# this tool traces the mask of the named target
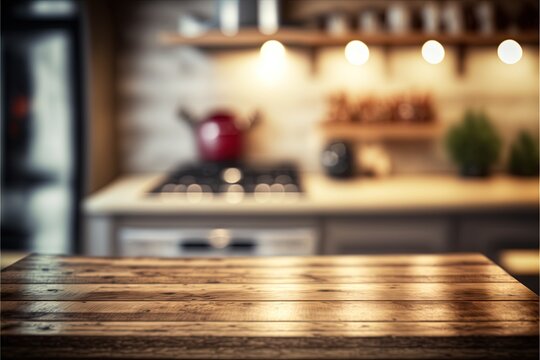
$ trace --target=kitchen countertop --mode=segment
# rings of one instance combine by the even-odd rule
[[[369,359],[428,358],[463,359],[467,358],[538,359],[538,297],[485,257],[478,254],[452,254],[448,255],[366,256],[171,259],[62,257],[31,255],[2,271],[2,358],[98,358],[102,359],[155,358],[273,359],[284,358],[356,358]]]
[[[382,179],[360,178],[349,180],[333,180],[321,174],[301,173],[301,182],[305,191],[302,195],[280,198],[258,199],[246,195],[244,199],[219,197],[207,199],[196,196],[188,197],[174,194],[149,196],[144,194],[163,179],[163,175],[136,175],[124,176],[84,200],[84,209],[87,214],[100,215],[158,214],[251,214],[255,215],[286,214],[366,213],[394,211],[436,211],[500,209],[519,207],[537,208],[539,195],[538,178],[518,178],[503,176],[496,176],[486,179],[465,179],[450,175],[395,176]]]

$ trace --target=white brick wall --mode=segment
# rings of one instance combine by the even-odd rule
[[[446,125],[459,120],[464,110],[470,106],[484,108],[496,123],[507,142],[522,127],[538,133],[539,63],[537,48],[525,46],[522,60],[516,65],[503,65],[496,56],[496,47],[470,49],[467,53],[465,76],[460,76],[457,71],[457,54],[454,48],[446,47],[446,57],[442,64],[432,65],[422,61],[419,48],[394,48],[386,55],[381,48],[371,46],[371,59],[362,68],[349,65],[344,58],[342,48],[322,48],[317,57],[316,72],[312,73],[309,53],[297,48],[288,48],[287,65],[282,77],[276,76],[273,83],[263,82],[258,73],[258,49],[207,52],[193,47],[163,47],[155,41],[160,31],[175,29],[177,16],[182,11],[195,8],[212,16],[212,1],[155,1],[147,3],[132,2],[121,30],[121,46],[117,60],[118,80],[118,122],[121,145],[120,154],[122,172],[164,171],[179,163],[196,159],[196,153],[191,132],[188,126],[178,121],[176,113],[178,105],[183,105],[201,115],[217,106],[228,106],[244,116],[257,107],[264,111],[265,121],[249,135],[248,159],[280,160],[287,159],[298,161],[304,169],[316,169],[322,144],[315,125],[324,119],[327,95],[333,91],[346,89],[353,93],[382,95],[410,91],[433,92],[440,120]],[[419,172],[451,169],[440,143],[433,146],[422,144],[396,144],[391,146],[396,172]]]

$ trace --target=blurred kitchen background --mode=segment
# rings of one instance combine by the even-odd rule
[[[368,0],[136,0],[132,1],[4,0],[2,4],[2,125],[1,129],[2,255],[29,252],[110,256],[230,256],[462,252],[483,252],[538,293],[539,49],[539,1],[453,0],[372,1]]]

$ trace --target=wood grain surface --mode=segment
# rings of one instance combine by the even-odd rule
[[[314,359],[318,358],[401,359],[538,359],[538,297],[485,257],[475,254],[452,254],[448,255],[299,257],[203,259],[100,258],[66,257],[31,255],[1,272],[2,358],[99,359],[209,359]]]

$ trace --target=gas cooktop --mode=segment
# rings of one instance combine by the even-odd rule
[[[298,177],[298,172],[295,166],[288,164],[277,166],[257,166],[241,164],[203,163],[184,166],[168,175],[164,181],[150,191],[151,194],[211,193],[215,194],[224,193],[253,193],[258,194],[262,193],[277,194],[298,193],[302,192]]]

